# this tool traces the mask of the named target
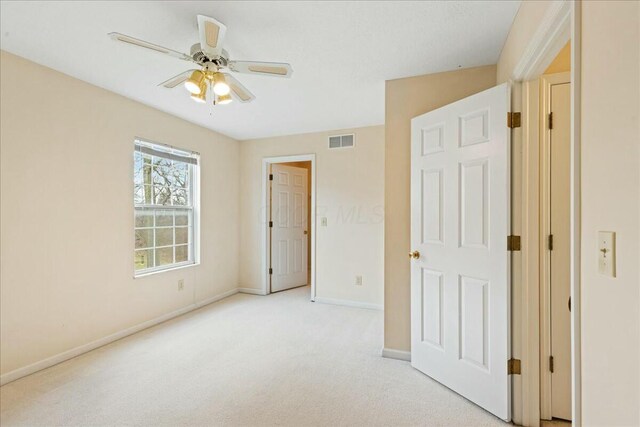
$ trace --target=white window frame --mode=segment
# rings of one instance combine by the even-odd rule
[[[200,264],[200,240],[199,236],[200,220],[200,194],[199,190],[200,182],[200,157],[199,153],[140,138],[135,138],[134,143],[132,172],[135,173],[135,155],[140,146],[147,147],[157,151],[169,154],[174,154],[195,159],[196,164],[189,164],[189,183],[191,206],[186,208],[177,206],[153,205],[143,205],[135,203],[135,180],[132,175],[132,195],[134,224],[133,225],[133,256],[137,250],[135,246],[136,232],[140,227],[136,227],[135,220],[136,214],[139,210],[160,211],[179,211],[190,210],[192,223],[188,241],[189,259],[182,262],[174,263],[137,270],[133,265],[134,278],[142,277],[163,272],[194,266]],[[154,238],[154,245],[150,248],[154,250],[153,254],[155,263],[155,249],[163,247],[156,247]],[[175,247],[175,218],[174,221],[174,244],[166,247]],[[151,227],[143,227],[153,229],[159,228],[155,224]]]

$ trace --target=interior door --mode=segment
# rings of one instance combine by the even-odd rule
[[[550,231],[553,238],[553,245],[550,251],[550,295],[551,355],[553,359],[553,367],[551,371],[551,417],[571,420],[571,324],[569,304],[570,292],[570,197],[570,121],[570,83],[551,85],[550,109],[553,116],[553,124],[550,130],[549,153],[550,157]]]
[[[507,250],[507,237],[510,231],[509,200],[510,189],[508,112],[509,87],[503,84],[415,118],[412,122],[411,163],[411,335],[411,362],[414,367],[504,420],[510,420],[510,384],[507,368],[510,351],[509,256]]]
[[[271,164],[271,188],[270,219],[271,241],[270,249],[271,293],[306,285],[308,276],[307,246],[308,233],[307,226],[308,192],[308,169],[278,164]]]

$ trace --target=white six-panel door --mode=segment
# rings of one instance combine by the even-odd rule
[[[270,169],[273,176],[271,183],[271,201],[270,205],[271,233],[271,244],[270,248],[271,260],[271,293],[300,286],[306,285],[308,277],[307,246],[308,173],[307,169],[279,164],[273,164]]]
[[[419,252],[411,262],[411,360],[414,367],[504,420],[510,420],[510,389],[507,365],[510,354],[509,269],[507,242],[509,231],[509,134],[506,120],[509,102],[509,87],[504,84],[412,119],[411,173],[411,250]]]

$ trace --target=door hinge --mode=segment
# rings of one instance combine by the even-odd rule
[[[273,273],[273,269],[271,268],[269,268],[269,275],[272,275]]]
[[[548,236],[548,250],[553,250],[553,236],[552,234]]]
[[[509,235],[511,236],[507,236],[507,250],[510,251],[520,251],[521,249],[521,240],[520,236],[514,235]]]
[[[508,360],[507,367],[508,375],[520,375],[521,373],[521,360],[512,358]]]
[[[548,126],[550,130],[553,129],[553,114],[551,111],[548,116]]]
[[[521,127],[521,113],[519,112],[508,112],[507,115],[507,124],[508,128],[517,128]]]
[[[269,174],[269,180],[272,181],[273,181],[273,174]]]
[[[269,225],[268,223],[269,228],[272,228],[273,226],[273,221],[269,221]]]
[[[554,371],[554,358],[553,356],[549,356],[549,369],[552,374]]]

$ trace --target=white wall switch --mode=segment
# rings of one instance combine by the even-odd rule
[[[181,291],[184,289],[184,279],[180,279],[179,281],[178,279],[178,290]]]
[[[326,228],[327,224],[327,219],[326,217],[322,217],[321,220],[321,226],[325,226]]]
[[[609,232],[599,231],[598,236],[599,264],[598,266],[600,275],[601,274],[612,277],[616,277],[615,260],[616,260],[615,241],[615,232]]]
[[[362,276],[356,276],[356,280],[355,284],[359,286],[362,286],[363,282],[362,281]]]

